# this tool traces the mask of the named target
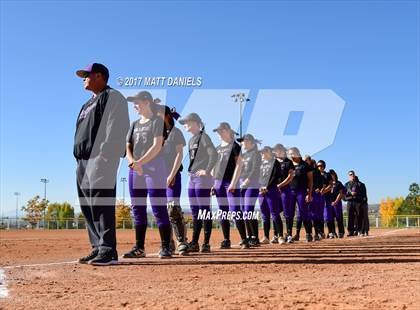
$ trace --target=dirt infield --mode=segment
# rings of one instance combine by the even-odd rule
[[[303,241],[288,245],[269,245],[247,250],[236,248],[229,250],[216,249],[222,235],[216,230],[212,237],[212,254],[195,254],[188,257],[178,257],[168,260],[161,260],[156,257],[159,245],[157,231],[148,231],[146,250],[150,257],[136,260],[121,260],[121,265],[106,267],[96,267],[73,263],[76,259],[89,251],[86,231],[0,231],[0,273],[4,271],[8,297],[0,299],[0,309],[53,308],[69,309],[118,308],[136,309],[140,308],[193,309],[240,309],[244,308],[273,309],[420,309],[420,229],[404,230],[374,230],[369,237],[328,240],[309,244]],[[131,248],[134,233],[129,230],[119,230],[118,237],[120,254]],[[237,232],[232,230],[232,235],[237,238]],[[240,240],[233,238],[233,243]]]

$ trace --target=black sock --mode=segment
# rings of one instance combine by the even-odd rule
[[[198,243],[200,235],[203,222],[202,220],[193,220],[193,231],[192,242],[197,243]]]
[[[145,237],[147,228],[147,225],[135,225],[136,246],[136,247],[144,250]]]
[[[171,236],[171,225],[169,224],[167,225],[163,225],[159,226],[159,230],[161,239],[161,242],[162,248],[169,248]]]
[[[331,222],[327,222],[328,234],[329,232],[329,234],[333,232],[332,225],[332,223]]]
[[[302,220],[298,219],[300,220],[297,220],[296,225],[296,229],[300,232],[302,225]]]
[[[292,236],[292,229],[293,223],[293,219],[289,218],[286,219],[287,234],[288,236]]]
[[[319,234],[320,230],[319,232],[319,221],[315,220],[313,220],[313,224],[314,230],[315,235]]]
[[[246,231],[245,224],[244,220],[240,219],[238,220],[236,220],[236,225],[239,232],[240,236],[242,240],[246,239]]]
[[[301,225],[302,227],[302,222],[297,222],[296,227],[296,235],[300,235]]]
[[[273,220],[273,232],[275,236],[278,236],[279,234],[278,228],[276,224],[274,218]]]
[[[204,220],[204,242],[205,244],[209,244],[210,243],[210,239],[212,230],[212,220]]]
[[[225,240],[230,240],[230,221],[228,220],[221,220],[220,222],[223,234]]]
[[[273,224],[275,228],[275,231],[280,232],[280,223],[281,219],[277,218],[279,219],[273,219]],[[279,236],[278,234],[277,236]]]
[[[304,225],[306,232],[306,234],[312,234],[312,223],[309,219],[308,221],[305,221]]]
[[[270,225],[270,221],[264,221],[263,224],[264,236],[267,238],[269,238]]]
[[[247,233],[247,237],[250,238],[254,235],[253,229],[252,220],[245,220],[245,224]]]
[[[258,239],[259,231],[259,221],[257,220],[252,220],[252,228],[253,228],[252,232],[253,234],[256,238],[257,239]]]

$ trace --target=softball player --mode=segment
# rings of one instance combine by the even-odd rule
[[[306,162],[302,158],[299,151],[296,147],[293,147],[288,150],[288,156],[292,159],[295,169],[295,173],[293,178],[290,184],[291,192],[291,202],[293,209],[297,202],[299,214],[305,227],[306,233],[306,238],[307,242],[311,242],[313,240],[311,230],[312,232],[312,225],[310,216],[309,211],[309,205],[312,201],[313,181],[313,174],[312,170]]]
[[[322,178],[319,172],[316,167],[316,161],[312,159],[310,155],[304,155],[303,160],[308,164],[313,174],[313,184],[312,201],[308,204],[309,210],[309,214],[315,230],[314,239],[315,241],[319,241],[320,237],[317,230],[321,230],[323,225],[323,209],[324,203],[323,198],[320,193],[322,186]],[[297,209],[296,233],[292,240],[299,241],[300,239],[300,233],[302,225],[302,220],[300,214],[299,209]]]
[[[338,179],[338,177],[336,173],[333,169],[329,169],[329,173],[331,176],[332,180],[331,199],[332,203],[331,203],[333,211],[333,217],[336,219],[338,228],[338,238],[344,238],[344,225],[343,218],[342,201],[341,201],[344,196],[345,192],[345,188],[342,183]]]
[[[211,189],[213,180],[210,174],[217,160],[217,153],[213,144],[209,136],[204,132],[204,125],[199,115],[195,113],[191,113],[179,121],[184,127],[186,131],[191,133],[194,136],[188,141],[189,157],[190,163],[188,169],[189,177],[188,192],[189,200],[193,221],[193,233],[192,240],[187,247],[190,252],[196,252],[200,251],[204,253],[210,252],[210,240],[212,228],[212,220],[206,220],[198,219],[199,210],[209,212],[211,201]],[[200,249],[198,244],[200,233],[204,223],[204,242]]]
[[[289,222],[291,218],[293,222],[293,217],[291,214],[292,211],[291,200],[290,186],[289,185],[293,178],[294,174],[294,166],[291,160],[287,158],[287,149],[281,144],[276,144],[273,148],[274,153],[276,158],[280,165],[280,177],[279,181],[278,188],[280,192],[281,202],[283,213],[286,223],[286,239],[284,239],[283,234],[283,225],[279,233],[279,243],[281,244],[285,242],[292,243],[293,241],[291,229],[293,224]]]
[[[183,169],[182,163],[183,155],[183,149],[186,144],[184,137],[180,129],[175,126],[175,119],[179,119],[179,115],[173,108],[172,110],[167,106],[159,105],[159,109],[157,113],[164,120],[165,128],[167,132],[167,136],[163,148],[163,153],[168,169],[168,176],[166,180],[166,190],[168,206],[168,211],[171,224],[178,243],[177,249],[179,254],[183,255],[187,254],[188,247],[186,238],[185,221],[180,203],[181,185],[181,173]],[[174,250],[175,246],[173,240],[171,240],[171,250]]]
[[[241,196],[240,203],[242,212],[254,212],[256,200],[257,200],[259,191],[259,175],[261,163],[261,156],[256,145],[262,143],[256,139],[251,134],[247,134],[236,140],[242,144],[242,160],[243,164],[240,179],[240,188]],[[252,220],[245,220],[247,231],[247,235],[250,246],[259,246],[260,242],[258,238],[258,222],[257,218]]]
[[[146,91],[142,91],[135,96],[126,98],[129,101],[134,102],[134,106],[141,118],[133,122],[127,136],[127,145],[126,152],[129,165],[129,187],[135,226],[136,243],[132,250],[123,255],[124,258],[136,258],[145,257],[145,250],[144,245],[147,226],[147,195],[149,197],[153,213],[156,219],[160,234],[161,240],[161,249],[159,253],[160,258],[171,258],[170,244],[171,228],[167,211],[166,182],[167,177],[166,168],[166,163],[161,151],[164,140],[164,123],[161,118],[156,116],[153,112],[156,104],[153,99],[150,93]]]
[[[323,183],[323,187],[320,194],[324,197],[325,204],[324,205],[324,219],[327,223],[328,231],[328,238],[331,239],[336,236],[335,229],[334,219],[331,195],[332,183],[333,182],[330,174],[325,171],[326,165],[325,161],[319,160],[317,164],[317,167],[322,177]]]
[[[323,222],[325,200],[323,194],[322,196],[322,191],[324,187],[324,181],[322,176],[320,172],[316,167],[316,161],[308,157],[307,162],[310,162],[313,170],[313,199],[310,204],[310,208],[311,216],[314,228],[314,240],[318,241],[323,238],[323,232],[324,220]]]
[[[241,149],[234,139],[235,133],[227,122],[222,122],[218,127],[212,130],[218,134],[221,140],[221,144],[216,149],[219,156],[213,171],[214,183],[214,190],[219,207],[223,211],[227,213],[229,211],[238,213],[238,218],[234,219],[241,238],[240,246],[244,249],[249,247],[248,240],[246,234],[246,230],[240,206],[240,191],[238,183],[242,168]],[[230,220],[222,218],[220,221],[224,238],[220,246],[221,249],[227,249],[231,247],[230,234]]]
[[[270,227],[270,215],[272,218],[277,232],[281,232],[283,224],[280,215],[281,200],[280,193],[278,189],[279,181],[281,178],[281,169],[280,164],[274,157],[272,148],[266,145],[261,151],[262,161],[260,171],[260,178],[259,203],[262,215],[264,231],[264,239],[268,240]]]

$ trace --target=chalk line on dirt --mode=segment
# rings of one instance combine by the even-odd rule
[[[72,261],[56,262],[46,263],[28,264],[17,265],[9,266],[4,266],[1,268],[6,269],[10,269],[28,267],[41,267],[58,265],[73,264],[75,264],[79,262],[76,260]],[[150,253],[152,254],[147,254],[147,257],[158,257],[159,255],[159,253]]]
[[[5,273],[3,269],[0,269],[0,298],[6,298],[8,295],[8,290],[6,281],[6,277]]]

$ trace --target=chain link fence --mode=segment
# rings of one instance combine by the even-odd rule
[[[60,229],[86,229],[84,218],[72,218],[60,220],[41,220],[38,222],[32,224],[22,218],[0,218],[0,229],[45,229],[49,230]],[[370,227],[381,228],[386,228],[390,227],[399,228],[420,228],[420,215],[398,215],[386,220],[387,221],[381,220],[380,216],[369,214]],[[129,219],[117,219],[117,229],[133,229],[134,225],[132,219],[128,218]],[[148,217],[149,228],[157,228],[156,222],[153,216]],[[186,219],[187,227],[192,228],[191,216],[187,214]],[[218,228],[220,223],[214,219],[213,224],[213,228]],[[347,224],[347,218],[345,215],[344,219]],[[259,225],[262,225],[261,220]]]

